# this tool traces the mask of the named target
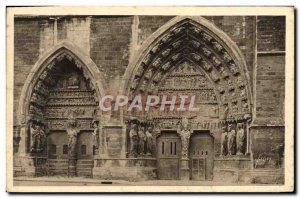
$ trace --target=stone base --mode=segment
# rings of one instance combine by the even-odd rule
[[[118,179],[130,181],[137,181],[150,180],[157,179],[157,174],[156,159],[154,158],[130,158],[126,159],[94,159],[98,162],[95,163],[96,166],[93,169],[93,178],[105,179],[112,180],[118,180]]]
[[[285,181],[284,174],[284,169],[263,170],[253,169],[251,173],[251,183],[254,184],[284,184],[284,179]]]
[[[249,156],[229,156],[227,157],[220,157],[215,159],[214,164],[214,177],[213,181],[222,182],[226,183],[227,182],[234,183],[257,184],[284,184],[284,173],[283,169],[253,169],[251,160]]]
[[[13,158],[13,173],[14,177],[21,176],[29,176],[31,177],[36,176],[35,166],[34,165],[34,161],[32,157],[28,155],[15,155]]]
[[[180,180],[190,180],[190,172],[189,163],[189,159],[181,159],[180,162],[181,162],[180,175]]]

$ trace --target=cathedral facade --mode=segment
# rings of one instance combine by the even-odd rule
[[[89,177],[103,179],[136,181],[147,180],[188,180],[211,181],[230,183],[263,183],[282,184],[284,180],[284,153],[285,43],[285,17],[280,16],[94,16],[16,16],[14,22],[14,176],[44,176]],[[146,97],[150,95],[167,96],[170,101],[173,96],[196,96],[194,103],[198,107],[198,111],[173,111],[168,107],[163,110],[155,106],[148,111],[130,111],[124,110],[102,112],[98,104],[105,95],[117,96],[122,95],[132,98],[136,96]],[[187,101],[183,106],[188,106],[191,101]],[[112,99],[109,104],[117,102]]]

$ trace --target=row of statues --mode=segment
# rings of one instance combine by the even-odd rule
[[[135,123],[131,123],[129,126],[129,136],[130,152],[130,156],[135,157],[136,157],[139,155],[151,155],[153,151],[153,140],[154,140],[152,135],[153,131],[153,128],[149,126],[150,127],[145,126],[141,124]]]
[[[31,137],[30,152],[33,154],[40,154],[45,150],[46,146],[46,139],[47,139],[45,130],[45,126],[44,124],[32,122],[30,126],[30,131]],[[77,122],[76,118],[70,118],[68,121],[68,126],[66,130],[68,137],[68,153],[70,157],[75,157],[76,155],[77,140],[77,136],[80,131],[77,126]],[[94,130],[92,134],[93,136],[93,145],[95,149],[99,149],[99,121],[95,120],[93,120],[93,126]]]
[[[129,146],[129,154],[131,157],[135,157],[143,155],[152,155],[153,153],[155,140],[153,127],[144,123],[135,122],[131,122],[128,126]],[[245,155],[246,145],[245,123],[241,123],[233,124],[230,123],[222,127],[221,142],[221,156],[241,155]],[[36,154],[41,153],[45,150],[46,144],[46,139],[45,126],[40,124],[35,123],[31,123],[30,130],[31,128],[31,139],[30,152]],[[68,136],[68,155],[72,158],[76,158],[77,144],[77,136],[80,131],[77,126],[76,118],[70,118],[68,121],[68,127],[66,131]],[[188,119],[183,118],[178,127],[177,131],[181,139],[182,147],[181,155],[184,159],[188,157],[188,150],[190,137],[192,133]],[[93,136],[93,148],[97,150],[99,147],[99,121],[93,120],[93,126],[94,130],[92,134]]]
[[[223,129],[221,137],[221,154],[222,156],[231,155],[243,155],[245,152],[246,142],[246,138],[245,129],[244,123],[237,123],[236,128],[234,124],[228,124],[227,128],[225,125],[222,129]]]
[[[31,123],[30,129],[31,133],[31,139],[30,152],[35,154],[42,153],[44,150],[46,143],[46,138],[45,127],[44,125],[35,123]]]

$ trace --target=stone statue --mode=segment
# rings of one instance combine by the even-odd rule
[[[68,88],[78,88],[80,81],[79,82],[79,77],[78,75],[74,73],[74,74],[71,75],[68,79]]]
[[[45,141],[46,137],[44,128],[39,125],[32,124],[31,129],[31,138],[32,138],[30,151],[32,152],[30,153],[40,153],[44,151],[45,143]]]
[[[144,127],[140,126],[142,127],[139,127],[138,136],[138,153],[140,154],[144,154],[145,152],[145,148],[146,136],[144,131]]]
[[[152,131],[152,127],[149,127],[145,134],[146,134],[146,154],[150,155],[151,153],[152,155],[153,149],[153,140]]]
[[[95,120],[93,122],[93,129],[94,127],[93,136],[93,144],[95,149],[98,149],[99,147],[99,129],[98,124],[99,126],[99,121]]]
[[[190,132],[188,120],[187,118],[183,118],[181,124],[181,129],[179,130],[179,134],[181,138],[182,144],[182,158],[188,158],[188,153],[189,141],[191,134],[191,130]]]
[[[77,137],[78,132],[79,134],[79,129],[78,131],[77,126],[76,119],[72,118],[70,120],[69,118],[67,131],[68,137],[68,147],[69,157],[75,158],[76,156]]]
[[[228,147],[227,149],[228,143],[228,139],[227,135],[228,137],[228,133],[225,125],[224,127],[222,127],[221,142],[221,154],[222,156],[226,156],[228,152]]]
[[[136,157],[137,153],[138,141],[137,131],[137,127],[136,124],[133,124],[131,128],[129,133],[130,141],[130,154],[135,157]]]
[[[228,132],[229,130],[227,137],[228,135],[228,153],[229,155],[233,155],[235,154],[236,146],[236,132],[232,124],[229,124],[228,127]]]
[[[237,143],[236,141],[237,149],[237,155],[242,155],[244,150],[245,134],[244,127],[243,123],[239,123],[237,126],[237,135],[236,139]]]

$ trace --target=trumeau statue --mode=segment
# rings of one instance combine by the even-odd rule
[[[181,138],[182,144],[182,158],[188,158],[188,153],[189,141],[191,134],[191,132],[189,126],[189,122],[187,118],[182,118],[182,120],[181,125],[179,130],[179,134]]]
[[[68,122],[67,135],[68,133],[68,145],[69,157],[76,157],[76,153],[77,139],[77,134],[79,133],[79,129],[78,131],[77,126],[76,119],[72,118],[70,118]]]
[[[245,134],[244,127],[243,123],[239,123],[237,126],[237,139],[236,137],[237,145],[237,155],[242,155],[243,153],[244,148]]]

